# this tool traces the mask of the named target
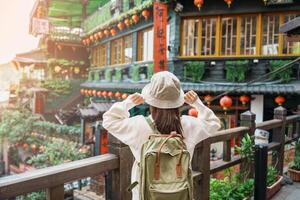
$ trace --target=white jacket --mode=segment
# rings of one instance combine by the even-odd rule
[[[135,158],[136,162],[133,164],[131,177],[131,181],[134,182],[139,180],[139,171],[137,163],[140,162],[140,153],[142,145],[148,140],[150,134],[154,134],[152,130],[148,124],[144,116],[140,115],[132,117],[130,116],[129,110],[136,106],[130,99],[130,95],[128,98],[121,102],[115,103],[103,116],[103,126],[110,133],[121,141],[129,146]],[[197,118],[185,115],[181,117],[181,121],[183,130],[184,141],[187,146],[187,148],[192,158],[196,144],[212,135],[214,135],[220,127],[220,121],[210,109],[203,104],[199,98],[196,102],[191,105],[198,111],[198,116]],[[139,200],[138,187],[133,188],[133,200]]]

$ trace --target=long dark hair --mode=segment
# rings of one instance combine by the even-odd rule
[[[183,131],[181,123],[180,114],[179,108],[165,109],[161,109],[156,107],[150,106],[150,111],[156,127],[158,131],[162,134],[169,134],[173,131],[174,131],[178,132],[176,133],[182,135]]]

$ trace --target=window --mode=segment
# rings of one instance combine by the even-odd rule
[[[271,16],[272,15],[268,16],[263,16],[263,23],[262,21],[263,27],[263,33],[262,50],[262,54],[265,55],[277,55],[279,52],[279,15],[275,16],[277,15]]]
[[[99,66],[103,66],[107,65],[107,61],[106,56],[107,58],[107,53],[108,43],[100,45],[99,50],[99,57],[100,55],[99,62]]]
[[[153,28],[149,29],[147,29],[139,32],[138,35],[138,60],[141,61],[152,61],[153,59]]]
[[[183,46],[182,55],[185,56],[194,56],[198,55],[198,36],[199,20],[197,19],[188,19],[183,21]]]
[[[235,55],[236,53],[236,48],[237,30],[237,21],[236,17],[224,17],[226,18],[222,18],[222,49],[221,51],[222,55]]]
[[[132,45],[132,35],[127,35],[129,36],[124,37],[124,63],[131,63],[132,61],[132,50],[133,52]]]
[[[207,18],[201,20],[202,39],[201,42],[201,55],[214,55],[216,50],[215,48],[216,40],[216,23],[217,19],[215,18]]]
[[[257,24],[256,20],[256,16],[243,16],[245,17],[241,17],[241,33],[240,54],[243,55],[255,55],[256,53],[256,24]]]
[[[297,47],[298,45],[299,47],[300,42],[288,42],[286,41],[286,37],[284,34],[284,40],[283,38],[284,43],[283,48],[283,54],[295,54],[300,53],[296,51]],[[299,16],[299,14],[288,14],[290,15],[285,15],[284,18],[284,23],[286,23],[290,21]]]
[[[118,39],[117,39],[111,42],[111,63],[112,65],[117,64],[122,64],[122,52],[123,42],[122,38]]]

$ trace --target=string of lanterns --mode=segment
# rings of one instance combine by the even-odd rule
[[[114,36],[119,32],[117,31],[122,31],[126,28],[128,28],[132,25],[137,24],[140,20],[140,15],[136,13],[131,16],[127,17],[124,19],[122,19],[116,23],[110,26],[97,31],[82,39],[82,44],[86,46],[88,46],[97,41],[110,36]],[[144,9],[143,11],[142,9],[141,16],[146,20],[148,20],[150,17],[151,13],[149,9]]]
[[[200,10],[204,3],[204,0],[194,0],[194,5]],[[228,8],[230,8],[234,0],[225,0],[223,1],[227,4]],[[263,0],[263,2],[266,6],[268,4],[269,0]]]
[[[80,92],[82,95],[89,96],[101,97],[113,99],[112,98],[122,99],[126,99],[128,97],[128,93],[115,92],[115,93],[111,91],[101,91],[93,89],[81,89]]]

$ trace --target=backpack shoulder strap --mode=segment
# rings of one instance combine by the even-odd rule
[[[151,129],[152,129],[154,133],[159,134],[161,133],[157,130],[157,129],[154,122],[151,120],[149,116],[144,118],[146,119],[146,120]]]

